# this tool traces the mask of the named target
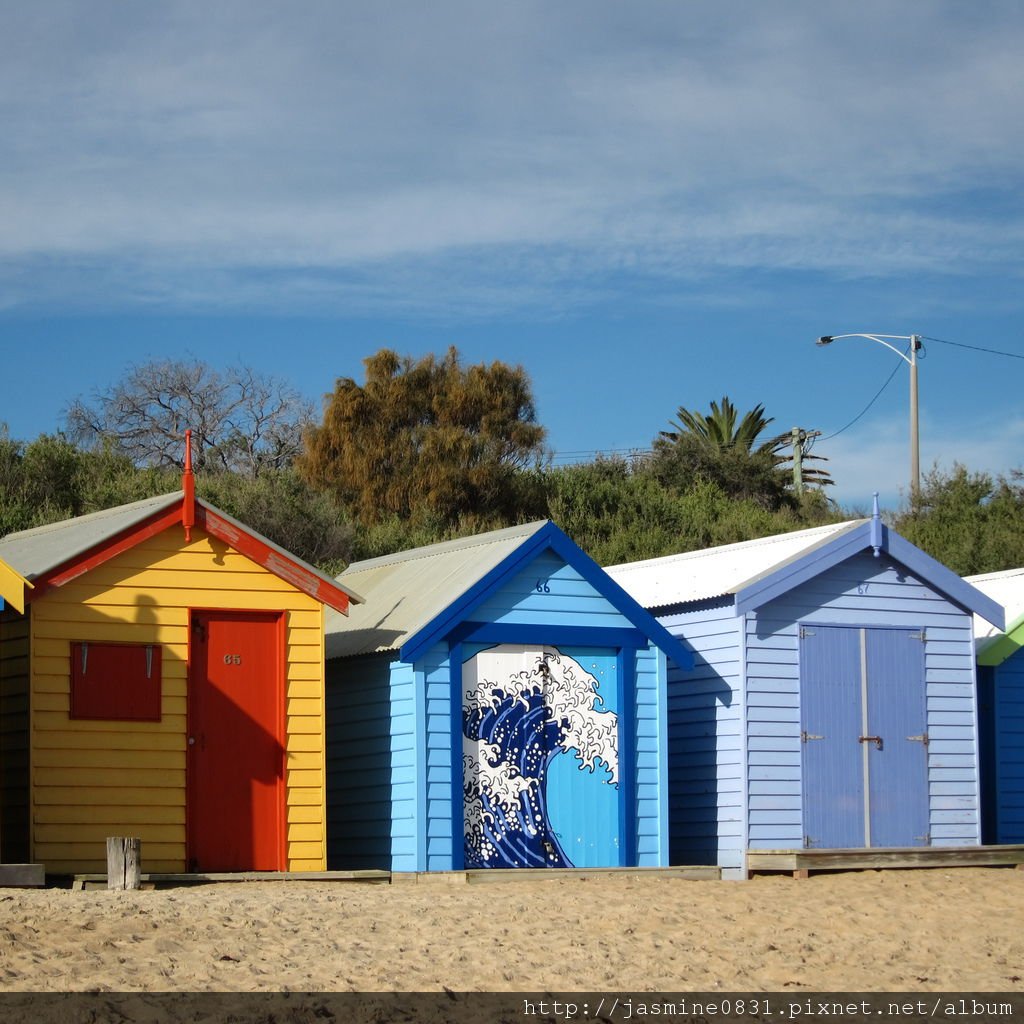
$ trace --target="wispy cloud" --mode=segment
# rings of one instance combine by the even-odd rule
[[[761,267],[853,276],[889,274],[980,274],[1021,248],[1024,210],[1017,199],[1024,148],[1018,109],[1024,86],[1024,15],[1017,4],[841,5],[645,5],[627,10],[612,2],[483,6],[463,0],[367,6],[317,2],[289,8],[267,3],[125,5],[100,3],[5,4],[0,62],[0,108],[7,126],[0,148],[0,304],[97,301],[223,304],[353,303],[467,304],[500,296],[509,304],[587,303],[599,289],[587,283],[623,271],[685,282]]]

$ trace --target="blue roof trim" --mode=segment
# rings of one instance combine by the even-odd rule
[[[738,591],[735,596],[735,610],[738,615],[758,608],[861,551],[877,546],[917,576],[967,611],[977,614],[999,628],[1003,628],[1004,609],[942,564],[883,524],[869,520]]]
[[[631,597],[595,562],[550,520],[473,585],[460,597],[408,639],[399,652],[402,661],[414,662],[429,648],[446,637],[484,601],[508,579],[544,551],[551,550],[557,554],[682,669],[687,670],[693,667],[693,653]]]

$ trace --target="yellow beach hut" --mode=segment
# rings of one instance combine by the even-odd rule
[[[140,837],[144,869],[150,872],[314,871],[326,868],[324,752],[324,606],[346,613],[356,594],[193,494],[188,477],[183,490],[0,538],[0,558],[31,585],[23,613],[11,603],[0,615],[0,729],[5,740],[0,766],[0,853],[5,861],[43,862],[49,874],[102,872],[106,865],[105,838],[116,834]]]

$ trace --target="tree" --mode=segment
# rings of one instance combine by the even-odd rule
[[[410,520],[414,526],[426,523],[439,533],[456,529],[481,529],[516,521],[531,504],[528,478],[519,471],[542,457],[545,431],[537,422],[529,378],[523,368],[498,362],[463,367],[454,346],[440,359],[430,354],[417,361],[384,348],[365,360],[365,384],[341,377],[326,400],[322,424],[306,431],[306,450],[297,462],[300,472],[311,485],[329,488],[364,526],[396,516]]]
[[[792,462],[793,454],[786,454],[792,440],[790,432],[762,439],[762,435],[774,418],[764,417],[764,406],[759,404],[740,417],[736,406],[725,395],[720,403],[712,401],[709,415],[682,407],[677,410],[677,421],[670,422],[671,430],[661,431],[653,446],[652,465],[654,471],[665,484],[684,490],[694,478],[715,483],[729,498],[754,501],[771,510],[795,503],[790,490],[791,478],[787,468]],[[816,468],[804,468],[803,477],[808,482],[823,486],[833,483],[827,472]],[[822,459],[808,454],[805,459]]]
[[[1024,475],[1019,469],[994,479],[990,474],[972,471],[957,462],[948,473],[935,468],[926,474],[917,498],[908,510],[896,517],[894,526],[900,534],[960,575],[970,575],[1024,566]]]
[[[198,471],[235,471],[254,478],[265,468],[281,468],[292,463],[300,450],[302,433],[312,418],[312,405],[281,379],[262,375],[241,365],[221,372],[201,361],[167,360],[131,366],[125,378],[105,390],[94,393],[92,405],[79,399],[72,403],[65,418],[68,436],[89,449],[108,443],[140,465],[181,468],[184,458],[184,430],[192,429],[194,465]]]

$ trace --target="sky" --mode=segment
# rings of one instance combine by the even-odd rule
[[[922,466],[1004,473],[1024,465],[1024,286],[1024,6],[1018,3],[701,0],[540,0],[355,3],[345,0],[182,2],[0,1],[0,422],[20,440],[60,430],[67,406],[115,383],[131,365],[169,357],[248,366],[286,380],[319,407],[339,376],[362,380],[362,360],[384,346],[415,357],[456,346],[467,364],[500,360],[526,367],[556,465],[607,453],[645,450],[681,407],[705,411],[725,394],[743,411],[762,403],[774,429],[820,431],[813,453],[828,457],[835,501],[855,512],[869,507],[874,490],[894,509],[909,493],[908,368],[894,352],[857,336],[817,348],[817,336],[862,332],[925,337],[920,366]]]

